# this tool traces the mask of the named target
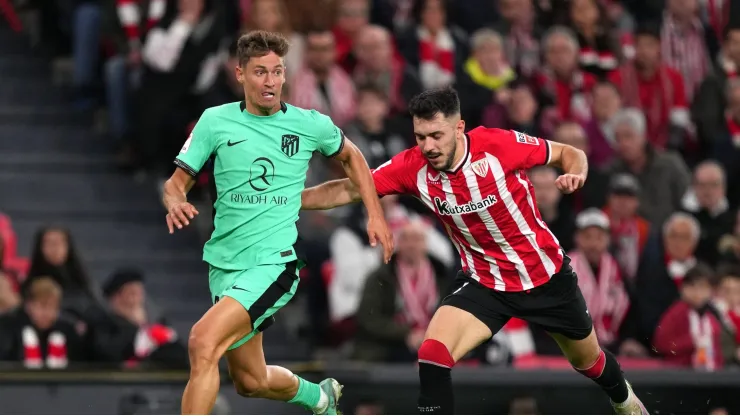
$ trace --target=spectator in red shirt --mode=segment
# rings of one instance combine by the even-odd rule
[[[544,37],[542,43],[545,55],[545,65],[543,70],[535,76],[535,86],[543,102],[554,107],[549,111],[555,113],[549,118],[554,118],[553,122],[568,121],[586,122],[590,117],[590,110],[587,100],[587,95],[597,80],[593,75],[580,70],[578,62],[578,54],[579,48],[577,39],[570,29],[563,27],[553,27]]]
[[[610,80],[621,88],[624,106],[638,108],[644,112],[647,122],[648,137],[651,144],[660,149],[670,148],[680,150],[684,148],[687,130],[690,125],[687,100],[681,75],[661,61],[660,34],[657,26],[642,25],[636,33],[636,55],[634,60],[627,63],[611,74]]]
[[[720,340],[721,326],[716,317],[707,309],[712,296],[712,287],[711,280],[713,276],[712,270],[705,266],[699,265],[686,272],[681,289],[681,298],[670,307],[662,317],[656,329],[653,341],[656,350],[669,362],[694,369],[711,371],[719,369],[723,366],[723,359]]]

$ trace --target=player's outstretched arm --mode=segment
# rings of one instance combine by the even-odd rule
[[[588,172],[588,162],[586,154],[581,150],[571,146],[556,142],[550,142],[551,150],[551,155],[549,165],[560,167],[565,173],[556,179],[556,185],[561,192],[568,194],[580,189],[584,184],[586,180]]]
[[[167,211],[166,220],[170,234],[174,233],[174,228],[181,229],[185,226],[189,225],[189,220],[194,218],[198,213],[194,206],[187,201],[186,195],[195,183],[195,178],[178,166],[170,179],[164,183],[162,202]]]
[[[326,210],[345,205],[362,200],[358,189],[350,179],[346,178],[344,179],[334,180],[306,189],[302,193],[302,210]]]
[[[356,187],[367,210],[368,218],[368,222],[367,229],[371,245],[374,246],[379,242],[384,247],[384,259],[386,263],[390,261],[390,258],[393,252],[393,239],[386,223],[384,214],[379,199],[371,171],[364,157],[358,148],[348,139],[344,138],[345,142],[342,151],[334,158],[340,161],[350,181]]]

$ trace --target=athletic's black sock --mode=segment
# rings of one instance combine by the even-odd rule
[[[626,381],[619,365],[616,359],[610,352],[602,350],[597,360],[589,368],[576,370],[595,381],[607,394],[614,403],[622,403],[627,400],[629,393]]]
[[[454,413],[454,401],[451,377],[451,369],[433,364],[423,362],[419,362],[419,373],[421,390],[418,402],[418,410],[420,414],[443,414],[450,415]]]

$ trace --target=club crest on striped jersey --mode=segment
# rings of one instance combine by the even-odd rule
[[[488,174],[489,168],[488,160],[486,158],[482,159],[472,163],[471,166],[472,170],[480,177],[484,177]]]

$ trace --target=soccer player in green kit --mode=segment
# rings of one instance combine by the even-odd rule
[[[163,201],[168,213],[166,219],[171,233],[187,225],[198,212],[185,199],[197,173],[209,158],[213,158],[214,177],[217,195],[214,205],[214,232],[204,248],[203,259],[210,265],[209,282],[213,305],[192,328],[188,344],[191,365],[190,378],[182,399],[182,414],[209,414],[216,400],[220,380],[217,361],[226,354],[230,374],[240,395],[298,403],[316,414],[336,414],[342,386],[335,379],[327,379],[318,384],[309,382],[280,367],[266,365],[262,344],[262,333],[274,320],[273,315],[293,297],[298,285],[297,273],[302,265],[293,248],[298,236],[296,225],[309,161],[315,151],[340,161],[349,177],[359,188],[369,215],[367,227],[371,245],[379,243],[384,247],[384,261],[388,261],[392,252],[392,238],[385,221],[368,165],[360,152],[325,115],[284,104],[280,99],[285,77],[284,57],[289,46],[285,38],[278,34],[254,30],[238,40],[239,64],[235,71],[237,79],[244,87],[245,101],[209,108],[202,115],[175,161],[177,168],[165,185]]]

